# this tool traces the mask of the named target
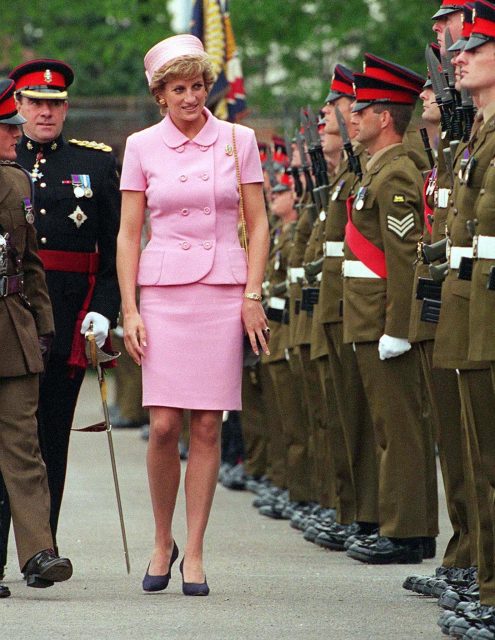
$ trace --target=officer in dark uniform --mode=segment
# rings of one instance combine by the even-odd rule
[[[110,148],[103,144],[63,139],[62,130],[68,107],[67,90],[74,78],[73,70],[62,61],[41,59],[28,62],[16,67],[9,76],[15,81],[19,112],[26,118],[23,136],[18,146],[18,162],[31,173],[38,215],[36,225],[40,256],[45,267],[47,283],[54,314],[56,335],[40,391],[38,418],[41,449],[47,468],[51,500],[51,528],[55,540],[65,479],[70,430],[80,388],[87,364],[84,352],[84,333],[92,323],[98,346],[104,346],[110,326],[115,326],[120,302],[115,263],[116,241],[119,226],[120,196],[116,164]],[[5,529],[7,525],[3,517],[0,528]],[[0,565],[6,549],[0,550]]]
[[[68,579],[73,574],[70,560],[55,555],[49,523],[50,500],[45,466],[42,461],[37,434],[36,412],[39,386],[38,378],[43,369],[43,355],[47,352],[54,329],[53,317],[42,265],[37,253],[31,183],[28,174],[20,166],[12,163],[16,157],[15,145],[20,135],[18,126],[25,121],[17,112],[14,97],[14,81],[0,80],[0,217],[0,333],[2,341],[2,356],[0,360],[0,467],[10,499],[20,568],[25,573],[27,586],[43,588]],[[10,592],[7,586],[0,584],[0,598],[8,597]]]

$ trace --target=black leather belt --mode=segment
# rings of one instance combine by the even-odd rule
[[[6,297],[6,296],[18,293],[23,293],[23,273],[10,276],[0,276],[0,297]]]

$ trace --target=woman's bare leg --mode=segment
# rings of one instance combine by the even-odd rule
[[[182,409],[163,407],[150,407],[150,431],[147,458],[148,479],[155,522],[155,543],[151,558],[149,570],[149,575],[165,575],[168,571],[173,546],[172,527],[172,522],[180,479],[180,462],[178,448],[178,441],[182,426]]]
[[[184,556],[184,578],[186,582],[199,583],[204,582],[203,557],[203,541],[218,478],[221,450],[220,443],[222,411],[205,411],[193,410],[191,415],[189,452],[185,480],[187,531],[187,540]]]

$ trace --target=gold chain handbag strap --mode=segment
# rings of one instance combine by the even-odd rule
[[[244,204],[242,190],[238,155],[237,150],[235,130],[235,123],[232,127],[232,134],[233,152],[235,163],[236,176],[239,195],[239,211],[241,223],[241,242],[246,254],[248,260],[248,245],[246,225],[244,213]]]

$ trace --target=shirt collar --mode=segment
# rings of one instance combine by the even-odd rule
[[[206,122],[203,127],[193,139],[191,140],[180,131],[175,125],[167,113],[161,124],[161,134],[164,141],[170,148],[178,148],[188,143],[193,142],[199,146],[208,147],[212,145],[217,140],[219,133],[219,122],[205,106],[203,112],[207,118]]]
[[[24,133],[19,143],[20,147],[35,155],[40,152],[44,155],[48,155],[52,153],[61,149],[64,144],[64,140],[61,133],[56,139],[46,143],[40,143],[31,139],[27,136]]]

